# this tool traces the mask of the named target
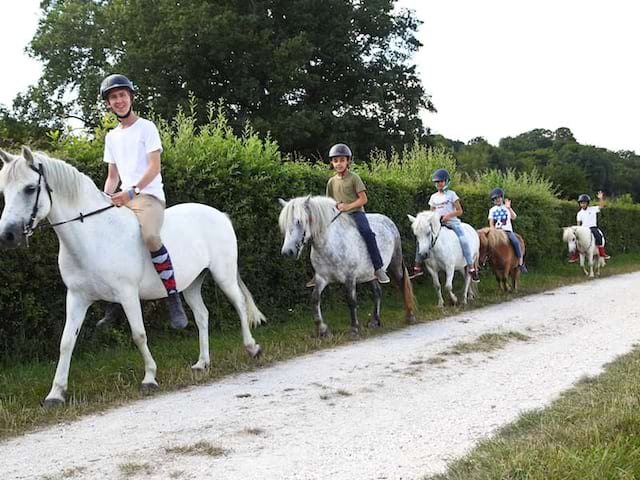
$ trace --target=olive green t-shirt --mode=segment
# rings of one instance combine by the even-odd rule
[[[326,195],[333,198],[339,203],[352,203],[358,199],[358,193],[366,191],[366,187],[360,177],[355,173],[346,170],[344,176],[335,175],[327,182]],[[347,213],[353,211],[364,211],[363,207],[358,208],[347,211]]]

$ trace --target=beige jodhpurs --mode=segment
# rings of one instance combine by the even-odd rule
[[[164,217],[165,204],[157,198],[151,195],[142,194],[135,197],[126,204],[137,216],[141,229],[142,236],[145,246],[150,252],[154,252],[160,249],[162,245],[162,241],[160,235],[160,231],[163,223]]]

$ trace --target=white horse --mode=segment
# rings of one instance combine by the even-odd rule
[[[572,226],[563,228],[563,241],[568,244],[569,253],[573,254],[577,249],[580,259],[580,266],[582,267],[584,274],[592,278],[594,277],[594,265],[595,267],[595,275],[600,275],[600,268],[605,266],[605,261],[603,257],[600,257],[594,236],[588,227],[580,226]],[[585,269],[585,257],[587,259],[589,270]],[[603,246],[606,243],[603,237]]]
[[[458,300],[453,291],[453,279],[456,269],[464,276],[463,304],[467,304],[467,299],[475,297],[475,289],[470,289],[471,281],[471,276],[466,269],[466,263],[460,242],[454,231],[441,225],[440,216],[434,211],[422,211],[416,217],[408,214],[418,245],[416,256],[416,262],[423,262],[431,276],[438,298],[438,306],[443,307],[444,303],[439,276],[439,271],[446,271],[445,288],[453,304],[457,304]],[[466,223],[462,223],[462,227],[472,253],[476,268],[478,267],[479,249],[479,238],[475,229]]]
[[[64,403],[72,352],[88,308],[95,301],[104,300],[121,304],[129,322],[133,339],[144,359],[145,373],[141,388],[145,393],[157,389],[156,364],[148,348],[139,299],[158,299],[166,296],[166,291],[152,264],[150,256],[143,243],[138,222],[133,212],[127,208],[109,208],[110,200],[88,177],[69,164],[23,148],[21,157],[0,151],[0,157],[4,164],[0,172],[0,190],[4,193],[5,207],[0,218],[0,244],[5,247],[22,246],[45,217],[52,224],[60,244],[58,261],[62,278],[67,288],[65,325],[60,344],[60,355],[52,387],[45,400],[45,406],[51,407]],[[177,286],[192,310],[199,330],[200,355],[193,370],[205,370],[209,365],[208,312],[201,297],[201,288],[207,269],[234,306],[240,317],[244,344],[250,355],[256,357],[262,350],[252,337],[249,325],[257,325],[264,319],[239,275],[237,267],[237,242],[231,222],[226,215],[213,208],[200,204],[183,204],[168,208],[161,234],[174,262]],[[86,213],[100,211],[90,216]]]
[[[314,315],[319,337],[329,335],[329,329],[323,318],[320,305],[322,292],[327,285],[334,282],[341,283],[345,285],[352,323],[352,334],[357,333],[358,329],[356,293],[356,284],[370,282],[374,297],[374,308],[370,327],[380,327],[380,286],[374,275],[374,269],[365,244],[354,222],[348,214],[340,214],[336,208],[335,200],[322,196],[295,198],[287,202],[279,199],[283,208],[279,217],[279,224],[284,240],[281,251],[283,255],[299,257],[305,245],[311,243],[311,260],[315,273],[315,287],[312,295],[315,309]],[[403,296],[407,322],[415,321],[415,304],[412,287],[403,259],[400,235],[396,225],[387,217],[380,214],[366,214],[375,236],[383,262],[383,267],[399,287]]]

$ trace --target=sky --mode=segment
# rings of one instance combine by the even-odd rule
[[[610,0],[606,2],[591,0],[398,0],[398,7],[413,9],[423,22],[418,32],[418,38],[424,45],[414,58],[421,78],[439,113],[423,113],[424,122],[435,133],[466,142],[480,135],[495,146],[502,137],[513,136],[537,128],[553,129],[569,127],[579,142],[616,150],[633,150],[640,154],[640,138],[637,119],[640,112],[640,30],[636,26],[640,13],[640,3],[629,0]],[[0,104],[11,106],[14,96],[38,80],[42,67],[23,52],[35,32],[39,15],[39,0],[21,0],[3,11],[3,26],[0,30],[0,57],[5,67],[0,78]]]

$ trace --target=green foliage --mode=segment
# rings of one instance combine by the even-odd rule
[[[286,152],[300,152],[308,156],[323,156],[332,142],[345,141],[355,145],[357,154],[364,157],[375,147],[389,150],[424,136],[419,110],[434,110],[410,59],[421,45],[415,35],[420,22],[411,10],[394,10],[394,0],[347,1],[269,0],[243,1],[176,2],[172,0],[144,1],[67,0],[42,2],[42,19],[29,48],[30,54],[44,64],[43,76],[16,104],[23,116],[59,125],[60,119],[70,114],[82,117],[90,124],[97,124],[103,110],[96,93],[102,77],[114,72],[126,73],[138,87],[137,108],[145,115],[153,109],[161,118],[171,120],[179,106],[187,106],[190,92],[203,104],[225,98],[230,122],[238,133],[248,119],[262,135],[271,132]]]
[[[303,287],[312,270],[308,260],[297,261],[280,257],[282,239],[277,224],[280,208],[277,199],[324,193],[331,172],[326,163],[312,163],[299,158],[293,161],[281,154],[278,144],[269,138],[261,138],[250,126],[246,126],[242,135],[235,135],[221,105],[210,105],[203,116],[208,122],[199,126],[194,99],[186,110],[180,110],[172,122],[158,121],[163,144],[163,173],[169,205],[184,202],[199,202],[214,206],[230,215],[238,238],[240,272],[260,307],[274,323],[281,317],[281,312],[297,308],[308,302],[309,292]],[[487,225],[487,211],[492,206],[488,194],[496,185],[505,189],[518,216],[513,228],[526,239],[528,265],[534,265],[543,258],[559,260],[564,254],[560,227],[575,223],[576,202],[558,202],[553,193],[553,185],[536,171],[526,172],[489,170],[471,177],[460,172],[451,153],[441,148],[431,149],[416,143],[398,153],[375,152],[369,163],[357,162],[354,166],[367,185],[369,200],[367,211],[385,213],[399,226],[407,263],[412,263],[415,243],[407,216],[428,208],[428,199],[435,190],[430,180],[434,169],[446,167],[453,176],[451,188],[459,194],[464,210],[463,220],[479,228]],[[51,231],[37,234],[29,249],[3,252],[0,265],[5,273],[0,295],[0,365],[10,358],[55,358],[64,318],[64,288],[58,271],[56,240]],[[90,138],[63,134],[56,136],[52,156],[68,160],[102,186],[107,169],[102,157],[105,132],[115,124],[112,116],[106,116]],[[609,205],[601,215],[601,222],[607,238],[609,251],[615,252],[640,250],[640,208],[621,201]],[[205,300],[212,313],[212,323],[221,328],[237,328],[237,317],[222,294],[210,281],[205,286]],[[78,344],[80,349],[91,349],[101,344],[122,345],[128,336],[95,332],[95,321],[100,314],[100,306],[92,309]],[[166,329],[162,310],[154,303],[145,304],[148,327],[152,330]]]

